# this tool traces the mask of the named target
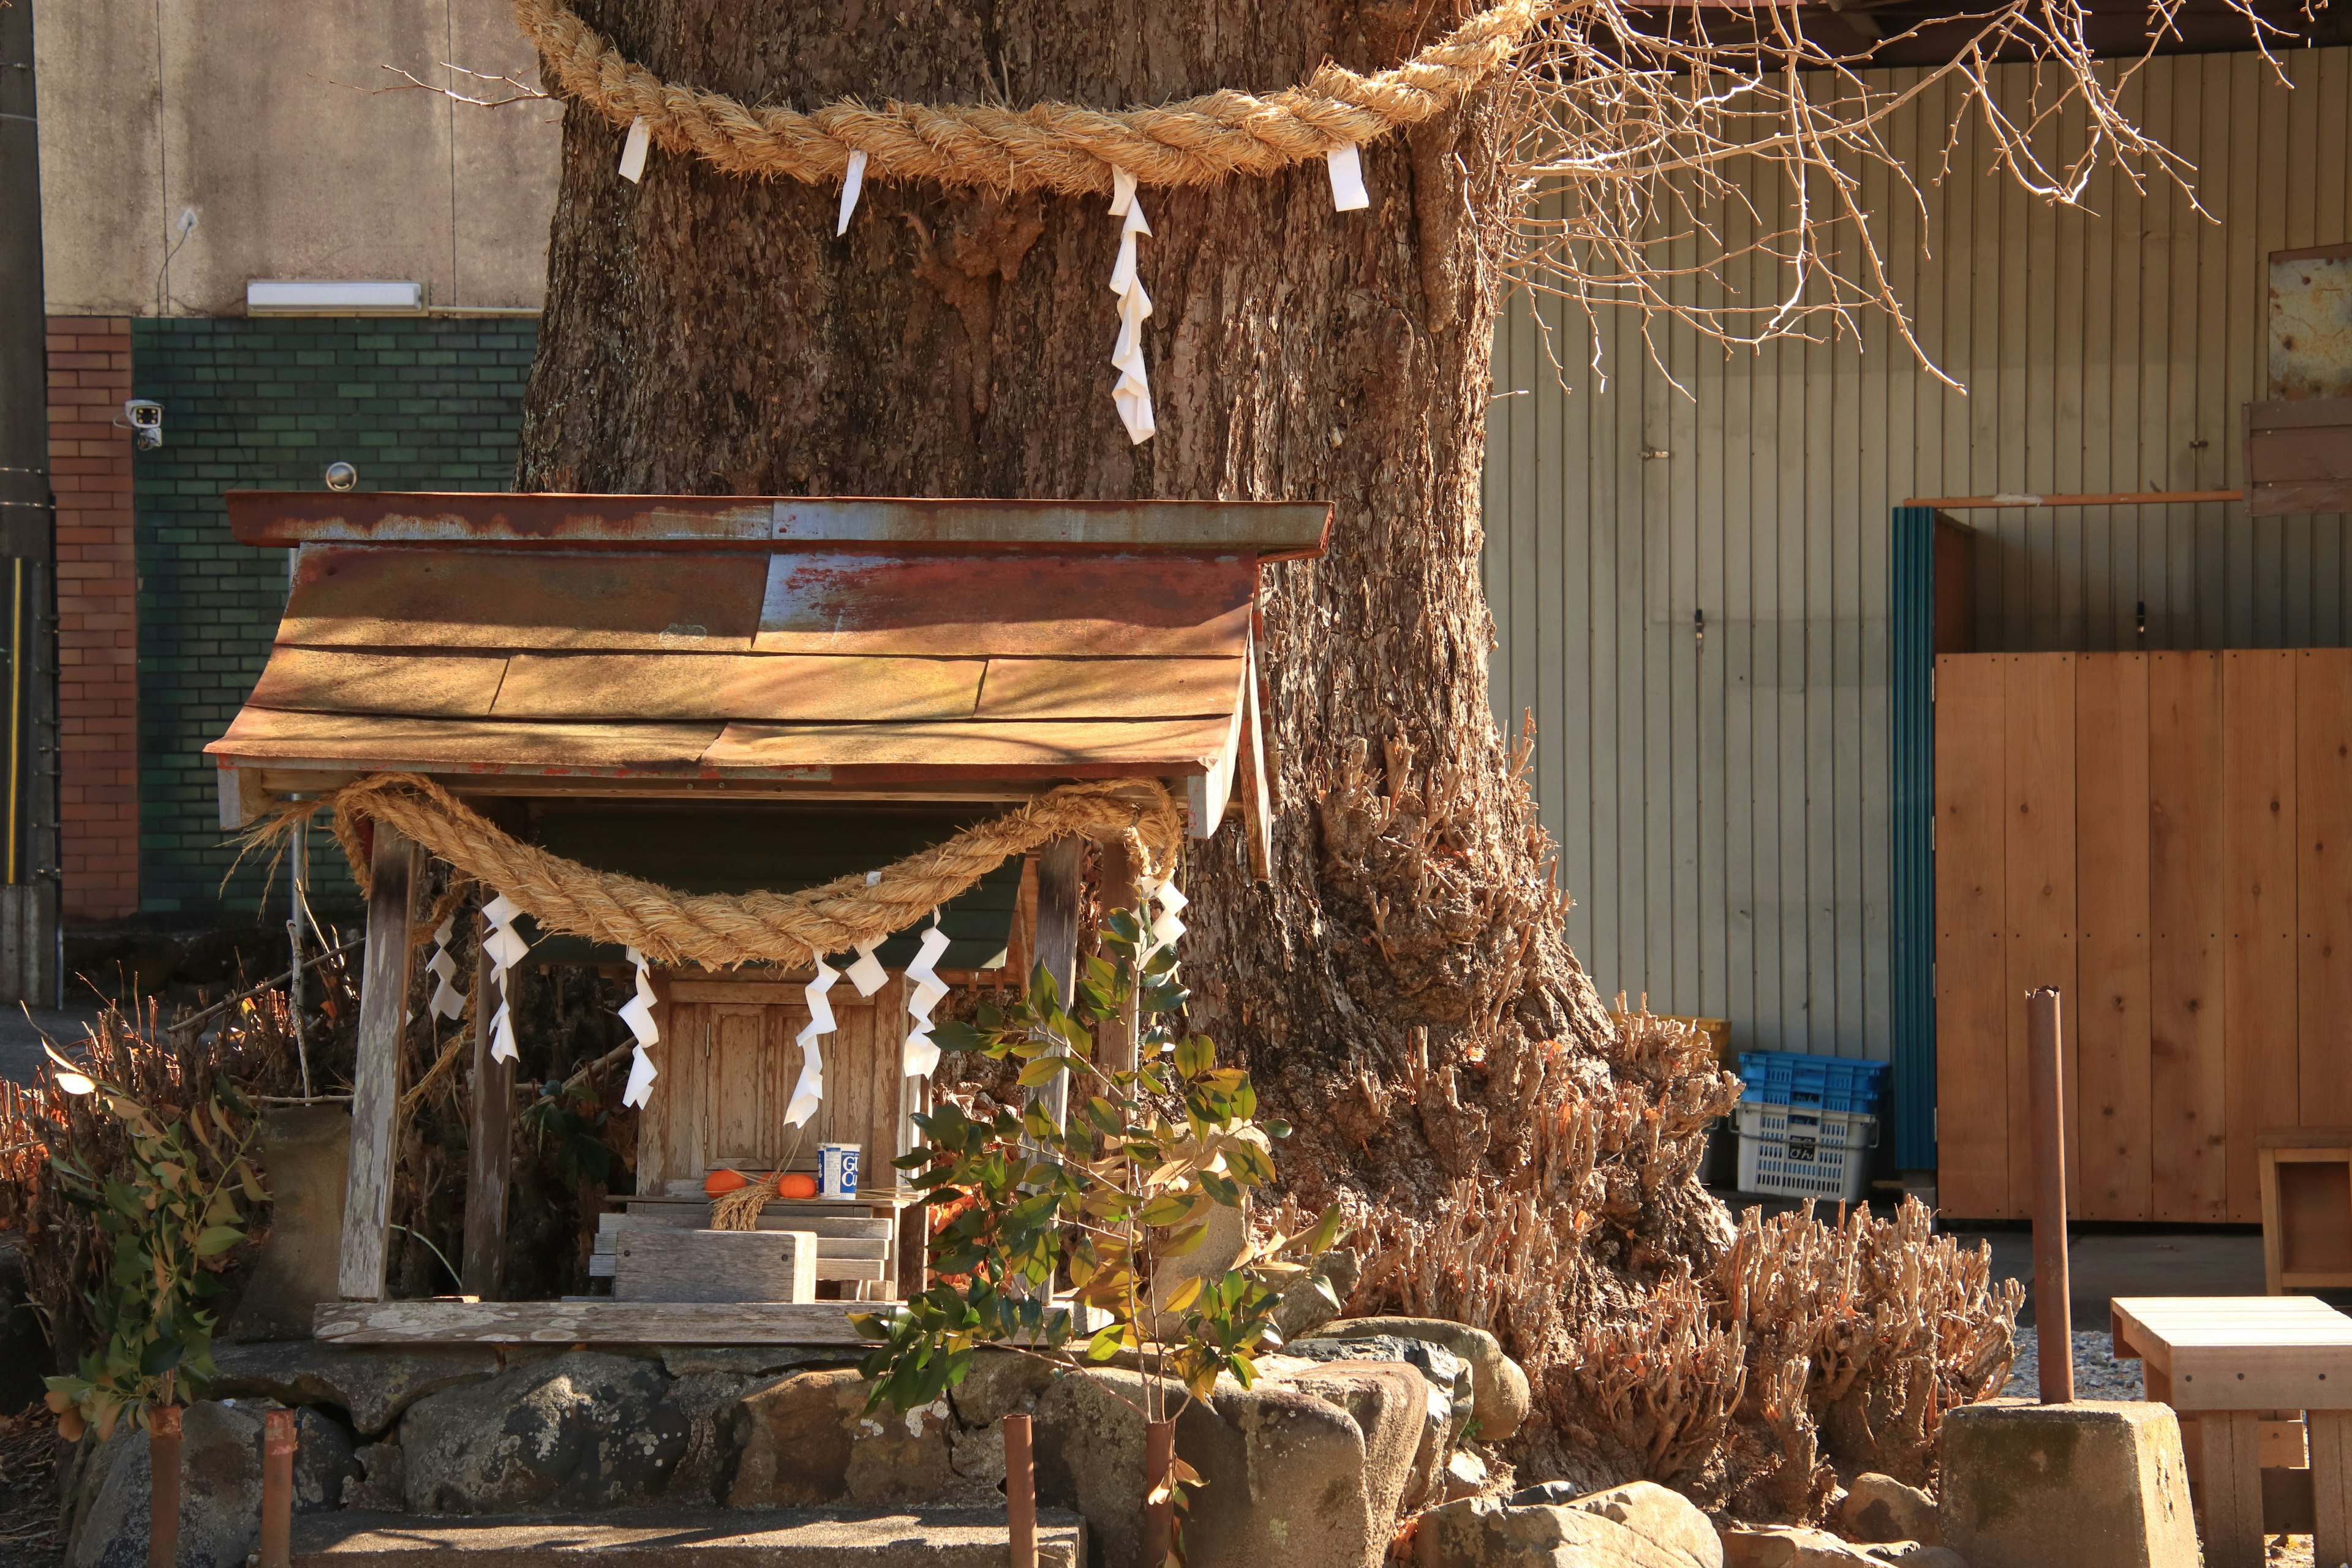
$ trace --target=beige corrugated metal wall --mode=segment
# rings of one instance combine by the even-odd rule
[[[1487,585],[1497,626],[1493,704],[1507,728],[1535,713],[1538,789],[1575,907],[1571,941],[1604,990],[1647,991],[1654,1008],[1731,1017],[1739,1047],[1887,1056],[1886,524],[1889,507],[1911,496],[2212,489],[2240,483],[2239,406],[2263,392],[2268,251],[2351,240],[2352,51],[2326,49],[2283,56],[2291,91],[2253,55],[2171,57],[2149,63],[2126,90],[2136,118],[2199,168],[2198,196],[2213,222],[2161,184],[2144,200],[2109,172],[2090,188],[2091,216],[2042,205],[1982,170],[1983,148],[1965,138],[1923,221],[1881,174],[1866,176],[1881,244],[1928,353],[1971,391],[1953,394],[1916,367],[1885,322],[1867,324],[1863,345],[1794,345],[1727,359],[1682,331],[1662,340],[1686,399],[1643,356],[1629,321],[1604,322],[1607,386],[1586,368],[1590,342],[1578,311],[1548,303],[1549,355],[1523,300],[1499,331],[1486,495]],[[2241,505],[1966,513],[1979,526],[1981,649],[2264,647],[2344,644],[2351,574],[2342,518],[2248,521]],[[1932,89],[1889,139],[1898,156],[1933,155],[1952,116],[1953,95]]]

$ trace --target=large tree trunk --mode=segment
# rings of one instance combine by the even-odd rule
[[[1157,310],[1146,336],[1160,435],[1131,447],[1109,401],[1116,301],[1107,287],[1119,233],[1103,201],[869,185],[846,238],[835,238],[835,191],[743,179],[656,153],[640,186],[617,178],[620,136],[591,111],[569,110],[549,297],[523,430],[520,482],[527,489],[705,492],[1329,500],[1338,512],[1328,558],[1267,569],[1264,614],[1280,801],[1272,885],[1252,885],[1234,834],[1211,843],[1190,870],[1187,956],[1199,1026],[1244,1053],[1265,1090],[1301,1127],[1277,1161],[1299,1197],[1318,1203],[1334,1179],[1424,1215],[1461,1178],[1505,1179],[1525,1165],[1567,1083],[1610,1094],[1610,1022],[1563,941],[1546,843],[1488,710],[1479,500],[1498,250],[1509,216],[1496,106],[1475,99],[1449,118],[1364,150],[1370,211],[1337,213],[1322,163],[1192,192],[1147,189],[1141,272]],[[1070,100],[1112,106],[1299,81],[1326,57],[1363,70],[1391,64],[1455,19],[1427,5],[1339,0],[872,4],[853,0],[776,9],[699,0],[583,0],[583,17],[661,75],[751,100]],[[1723,1223],[1685,1170],[1647,1203],[1648,1266],[1704,1251]]]

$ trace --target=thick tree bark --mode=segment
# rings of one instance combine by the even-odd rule
[[[1322,163],[1197,191],[1147,190],[1141,272],[1157,310],[1146,336],[1160,433],[1131,447],[1110,405],[1118,226],[1103,202],[869,184],[846,238],[835,238],[835,190],[741,179],[656,152],[641,185],[617,178],[620,136],[593,113],[570,110],[547,311],[527,405],[519,482],[527,489],[1329,500],[1338,509],[1329,556],[1267,569],[1264,619],[1280,804],[1272,884],[1253,886],[1236,835],[1221,835],[1187,871],[1197,1024],[1246,1055],[1266,1092],[1302,1129],[1279,1157],[1285,1178],[1313,1202],[1335,1175],[1433,1198],[1447,1181],[1524,1161],[1545,1074],[1605,1087],[1608,1020],[1562,940],[1548,852],[1488,711],[1478,509],[1498,247],[1507,217],[1496,107],[1475,100],[1443,121],[1364,149],[1370,211],[1336,213]],[[1230,87],[1279,89],[1328,58],[1364,70],[1393,63],[1455,18],[1430,5],[1341,0],[1170,0],[1142,8],[1105,0],[845,0],[779,9],[700,0],[582,0],[583,16],[668,79],[808,107],[831,98],[1142,103]]]

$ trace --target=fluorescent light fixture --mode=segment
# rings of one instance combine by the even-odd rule
[[[423,314],[426,308],[424,284],[411,280],[305,280],[254,279],[247,285],[247,303],[249,315],[310,315]]]

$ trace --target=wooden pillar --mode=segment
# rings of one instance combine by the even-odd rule
[[[465,1215],[461,1290],[487,1300],[502,1297],[511,1130],[514,1117],[514,1062],[491,1058],[492,1023],[499,1000],[489,955],[480,951],[475,981],[472,1066],[473,1100],[468,1145],[468,1179]]]
[[[1122,909],[1148,915],[1141,908],[1133,858],[1124,840],[1111,839],[1099,845],[1097,863],[1099,891],[1106,914]],[[1137,1066],[1138,1010],[1132,1001],[1121,1017],[1098,1026],[1096,1036],[1097,1061],[1107,1071],[1133,1070]]]
[[[2065,1165],[2066,1104],[2062,1042],[2062,995],[2056,988],[2042,986],[2027,998],[2033,1156],[2034,1207],[2032,1231],[2041,1404],[2070,1404],[2074,1398],[2071,1320],[2071,1289],[2067,1229],[2068,1210]]]
[[[1065,836],[1046,845],[1039,855],[1035,959],[1053,978],[1066,1007],[1072,994],[1079,918],[1082,841],[1075,836]],[[1065,1124],[1068,1094],[1067,1074],[1032,1095],[1033,1102],[1043,1101],[1055,1125]]]
[[[372,871],[356,1045],[352,1132],[338,1279],[339,1296],[347,1300],[385,1300],[389,1215],[402,1054],[410,983],[410,924],[418,855],[415,847],[388,825],[374,824]]]
[[[2306,1417],[2309,1465],[2314,1489],[2315,1513],[2313,1537],[2315,1563],[2338,1564],[2352,1560],[2352,1410],[2308,1410]]]

